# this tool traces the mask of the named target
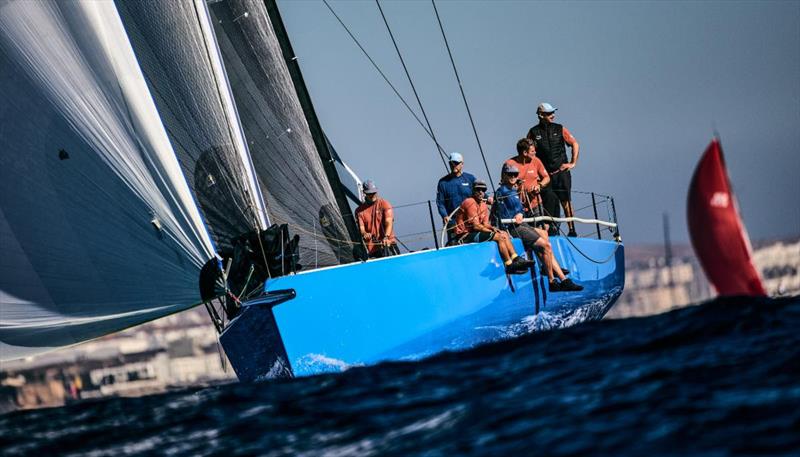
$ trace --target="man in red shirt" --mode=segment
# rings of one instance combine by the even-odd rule
[[[476,180],[473,185],[472,196],[463,201],[456,216],[456,225],[455,232],[456,236],[463,243],[474,243],[492,240],[496,242],[507,273],[516,274],[524,274],[535,262],[526,260],[518,256],[507,232],[494,228],[489,222],[489,212],[484,198],[487,188],[486,184],[482,181]]]
[[[365,202],[356,209],[355,214],[362,238],[366,245],[370,258],[376,258],[385,257],[400,254],[393,231],[393,206],[387,201],[377,196],[378,189],[372,180],[367,180],[362,187],[365,197]]]
[[[530,212],[531,215],[536,216],[542,215],[541,206],[542,202],[541,195],[542,190],[550,184],[551,180],[548,173],[540,159],[536,157],[536,150],[532,140],[524,138],[518,141],[516,147],[518,155],[507,160],[504,165],[510,167],[516,168],[519,172],[518,179],[520,183],[520,198],[526,211]],[[544,229],[547,230],[547,224]]]

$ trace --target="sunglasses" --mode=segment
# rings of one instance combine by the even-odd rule
[[[542,115],[547,117],[551,116],[555,114],[555,112],[550,112],[548,113],[542,113]]]
[[[509,177],[518,177],[519,173],[517,172],[513,173],[507,173],[505,174]]]

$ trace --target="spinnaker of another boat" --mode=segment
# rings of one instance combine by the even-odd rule
[[[729,296],[739,295],[756,296],[765,296],[766,292],[751,259],[751,248],[748,236],[742,223],[726,169],[721,146],[718,138],[714,138],[703,155],[695,171],[690,184],[687,202],[687,216],[690,236],[693,247],[707,276],[720,295]]]

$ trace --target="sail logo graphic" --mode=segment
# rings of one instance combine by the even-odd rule
[[[729,200],[730,200],[728,192],[715,192],[710,200],[710,206],[718,208],[727,208],[729,205]]]

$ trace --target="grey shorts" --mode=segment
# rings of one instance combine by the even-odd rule
[[[509,226],[509,232],[513,237],[521,239],[526,250],[534,250],[536,241],[541,237],[532,227],[524,223],[519,225],[513,225]]]

